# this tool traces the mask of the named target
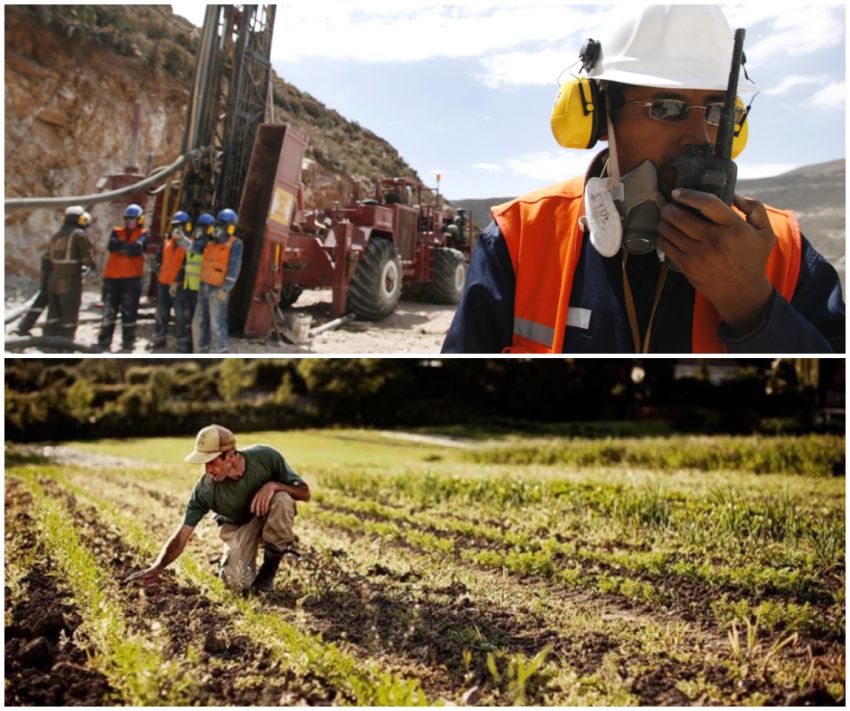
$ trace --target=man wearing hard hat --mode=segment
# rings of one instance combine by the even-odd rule
[[[463,297],[444,343],[443,352],[608,353],[704,353],[827,352],[844,350],[844,307],[839,279],[833,267],[803,238],[794,213],[778,210],[736,193],[734,158],[746,144],[748,110],[742,96],[758,91],[740,62],[743,30],[734,34],[718,6],[673,5],[640,7],[631,18],[585,42],[580,55],[581,70],[562,85],[550,120],[555,138],[566,148],[590,148],[601,138],[609,147],[594,158],[586,174],[492,208],[494,220],[482,234],[472,258]]]

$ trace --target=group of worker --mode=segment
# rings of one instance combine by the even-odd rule
[[[240,273],[243,249],[242,242],[236,235],[238,216],[233,209],[223,209],[215,216],[201,212],[194,228],[189,213],[177,211],[171,221],[171,231],[164,239],[155,257],[153,268],[157,285],[157,302],[152,351],[166,351],[168,326],[173,312],[177,352],[224,353],[228,352],[228,308],[230,295]],[[83,277],[95,270],[92,245],[87,232],[92,220],[90,214],[78,205],[65,209],[63,225],[53,236],[42,259],[41,291],[16,328],[19,335],[27,335],[45,307],[49,310],[42,334],[74,340],[81,302]],[[103,316],[98,337],[98,348],[106,353],[110,350],[117,321],[121,319],[121,352],[132,352],[135,346],[137,321],[144,269],[144,251],[149,235],[145,227],[144,211],[138,204],[131,204],[123,212],[123,225],[112,230],[107,245],[108,254],[103,273]]]

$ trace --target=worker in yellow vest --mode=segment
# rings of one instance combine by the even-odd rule
[[[193,247],[194,252],[203,254],[198,301],[192,324],[192,330],[195,347],[199,353],[228,353],[228,310],[230,294],[240,273],[244,243],[235,235],[238,218],[234,209],[223,209],[217,216],[212,238],[201,246],[197,240]]]
[[[144,269],[144,247],[149,234],[144,228],[144,216],[142,208],[137,204],[130,204],[123,213],[124,226],[114,228],[110,236],[107,248],[109,253],[103,274],[104,280],[104,314],[97,343],[102,351],[109,351],[119,311],[122,322],[122,341],[121,352],[132,352],[135,340],[136,322],[141,290],[141,280]]]
[[[553,135],[563,147],[589,149],[602,139],[608,143],[581,175],[492,208],[493,222],[484,230],[472,254],[463,296],[442,348],[446,353],[727,353],[844,352],[845,322],[841,283],[834,267],[804,238],[794,214],[735,193],[735,158],[746,146],[749,108],[745,99],[758,91],[743,64],[733,63],[735,35],[718,5],[649,5],[636,3],[606,14],[606,25],[582,46],[575,71],[566,71],[549,121]],[[726,98],[730,77],[737,80],[737,96]],[[723,199],[705,189],[713,185],[723,190]]]
[[[177,311],[176,299],[178,286],[183,281],[186,250],[181,242],[181,238],[192,234],[191,216],[184,211],[177,211],[171,221],[171,231],[162,242],[154,261],[154,269],[157,273],[157,305],[153,338],[151,346],[154,351],[165,350],[167,342],[167,333],[172,307]],[[179,315],[175,314],[178,320]]]
[[[198,299],[203,253],[196,253],[193,249],[193,245],[197,242],[201,245],[205,245],[207,240],[211,238],[215,221],[214,217],[208,213],[201,213],[198,218],[196,227],[193,233],[181,238],[181,244],[186,251],[183,279],[177,284],[176,295],[176,332],[178,353],[194,353],[192,333],[192,323]]]

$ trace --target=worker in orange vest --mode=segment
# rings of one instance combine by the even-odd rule
[[[212,237],[203,242],[196,240],[192,248],[194,252],[203,254],[198,301],[192,324],[192,332],[195,347],[199,353],[228,353],[228,310],[230,294],[240,273],[244,243],[235,235],[238,218],[234,209],[224,209],[218,213]]]
[[[104,312],[97,345],[104,351],[109,351],[119,311],[122,323],[122,337],[121,352],[132,352],[135,343],[136,323],[141,291],[141,281],[144,270],[144,261],[143,252],[149,234],[144,228],[144,216],[142,208],[137,204],[130,204],[123,213],[124,227],[115,227],[110,235],[107,247],[108,256],[104,270]]]
[[[168,324],[173,306],[175,311],[175,320],[180,321],[179,308],[176,300],[178,288],[183,281],[186,250],[182,241],[192,235],[192,224],[190,215],[184,211],[177,211],[171,221],[172,230],[162,242],[154,260],[154,267],[157,274],[157,304],[153,339],[151,345],[153,351],[162,351],[166,348]]]
[[[494,221],[483,232],[472,255],[463,296],[442,348],[448,353],[763,353],[844,351],[844,306],[838,273],[802,235],[795,215],[734,193],[734,162],[713,153],[717,143],[730,147],[733,160],[746,144],[749,111],[743,98],[758,90],[743,66],[733,75],[733,31],[717,5],[637,5],[618,8],[629,14],[584,43],[574,75],[566,72],[550,118],[551,131],[563,147],[588,149],[602,139],[609,143],[582,175],[492,208]],[[725,100],[730,74],[738,80],[735,106]],[[712,184],[724,187],[724,198],[693,187]],[[730,172],[717,170],[721,158]],[[708,156],[719,159],[705,168]],[[686,178],[704,174],[703,182]]]

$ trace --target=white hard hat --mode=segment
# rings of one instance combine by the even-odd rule
[[[600,32],[601,56],[588,73],[591,78],[642,86],[724,91],[727,87],[733,52],[733,31],[719,7],[704,5],[646,5],[637,7],[634,13],[619,25]],[[746,78],[742,69],[739,77],[738,92],[758,92],[757,86]]]
[[[67,207],[64,213],[65,217],[78,217],[84,214],[85,211],[83,207],[78,205],[76,205]]]

